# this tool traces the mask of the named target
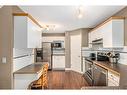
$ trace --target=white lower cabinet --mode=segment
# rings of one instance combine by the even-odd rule
[[[53,70],[64,70],[65,68],[65,56],[61,56],[57,55],[55,56],[53,56],[52,61],[53,59],[52,65],[53,63]]]
[[[120,76],[109,71],[108,72],[108,86],[119,86],[119,84]]]
[[[14,89],[25,89],[23,90],[27,89],[30,83],[36,80],[38,80],[41,74],[39,74],[43,72],[41,72],[37,74],[14,74]]]

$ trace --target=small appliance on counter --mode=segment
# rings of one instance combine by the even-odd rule
[[[97,61],[109,61],[109,59],[107,55],[107,53],[101,52],[97,52]]]
[[[96,60],[96,54],[94,53],[90,53],[90,56],[89,56],[91,60]]]
[[[109,59],[110,62],[113,63],[118,63],[118,61],[120,58],[120,54],[118,53],[110,52],[108,53],[107,54],[107,55]]]

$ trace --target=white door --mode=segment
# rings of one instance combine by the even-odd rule
[[[77,72],[81,72],[81,35],[75,35],[71,36],[71,69]]]

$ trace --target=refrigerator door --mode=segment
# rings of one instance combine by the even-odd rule
[[[46,42],[42,44],[43,54],[43,62],[49,62],[49,69],[52,69],[52,52],[51,43],[47,42]]]

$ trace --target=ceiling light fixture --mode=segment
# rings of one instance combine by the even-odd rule
[[[46,26],[42,26],[44,27],[43,30],[46,31],[55,31],[56,26],[54,25],[44,25]]]
[[[83,6],[79,6],[78,9],[78,17],[80,20],[83,16]]]

